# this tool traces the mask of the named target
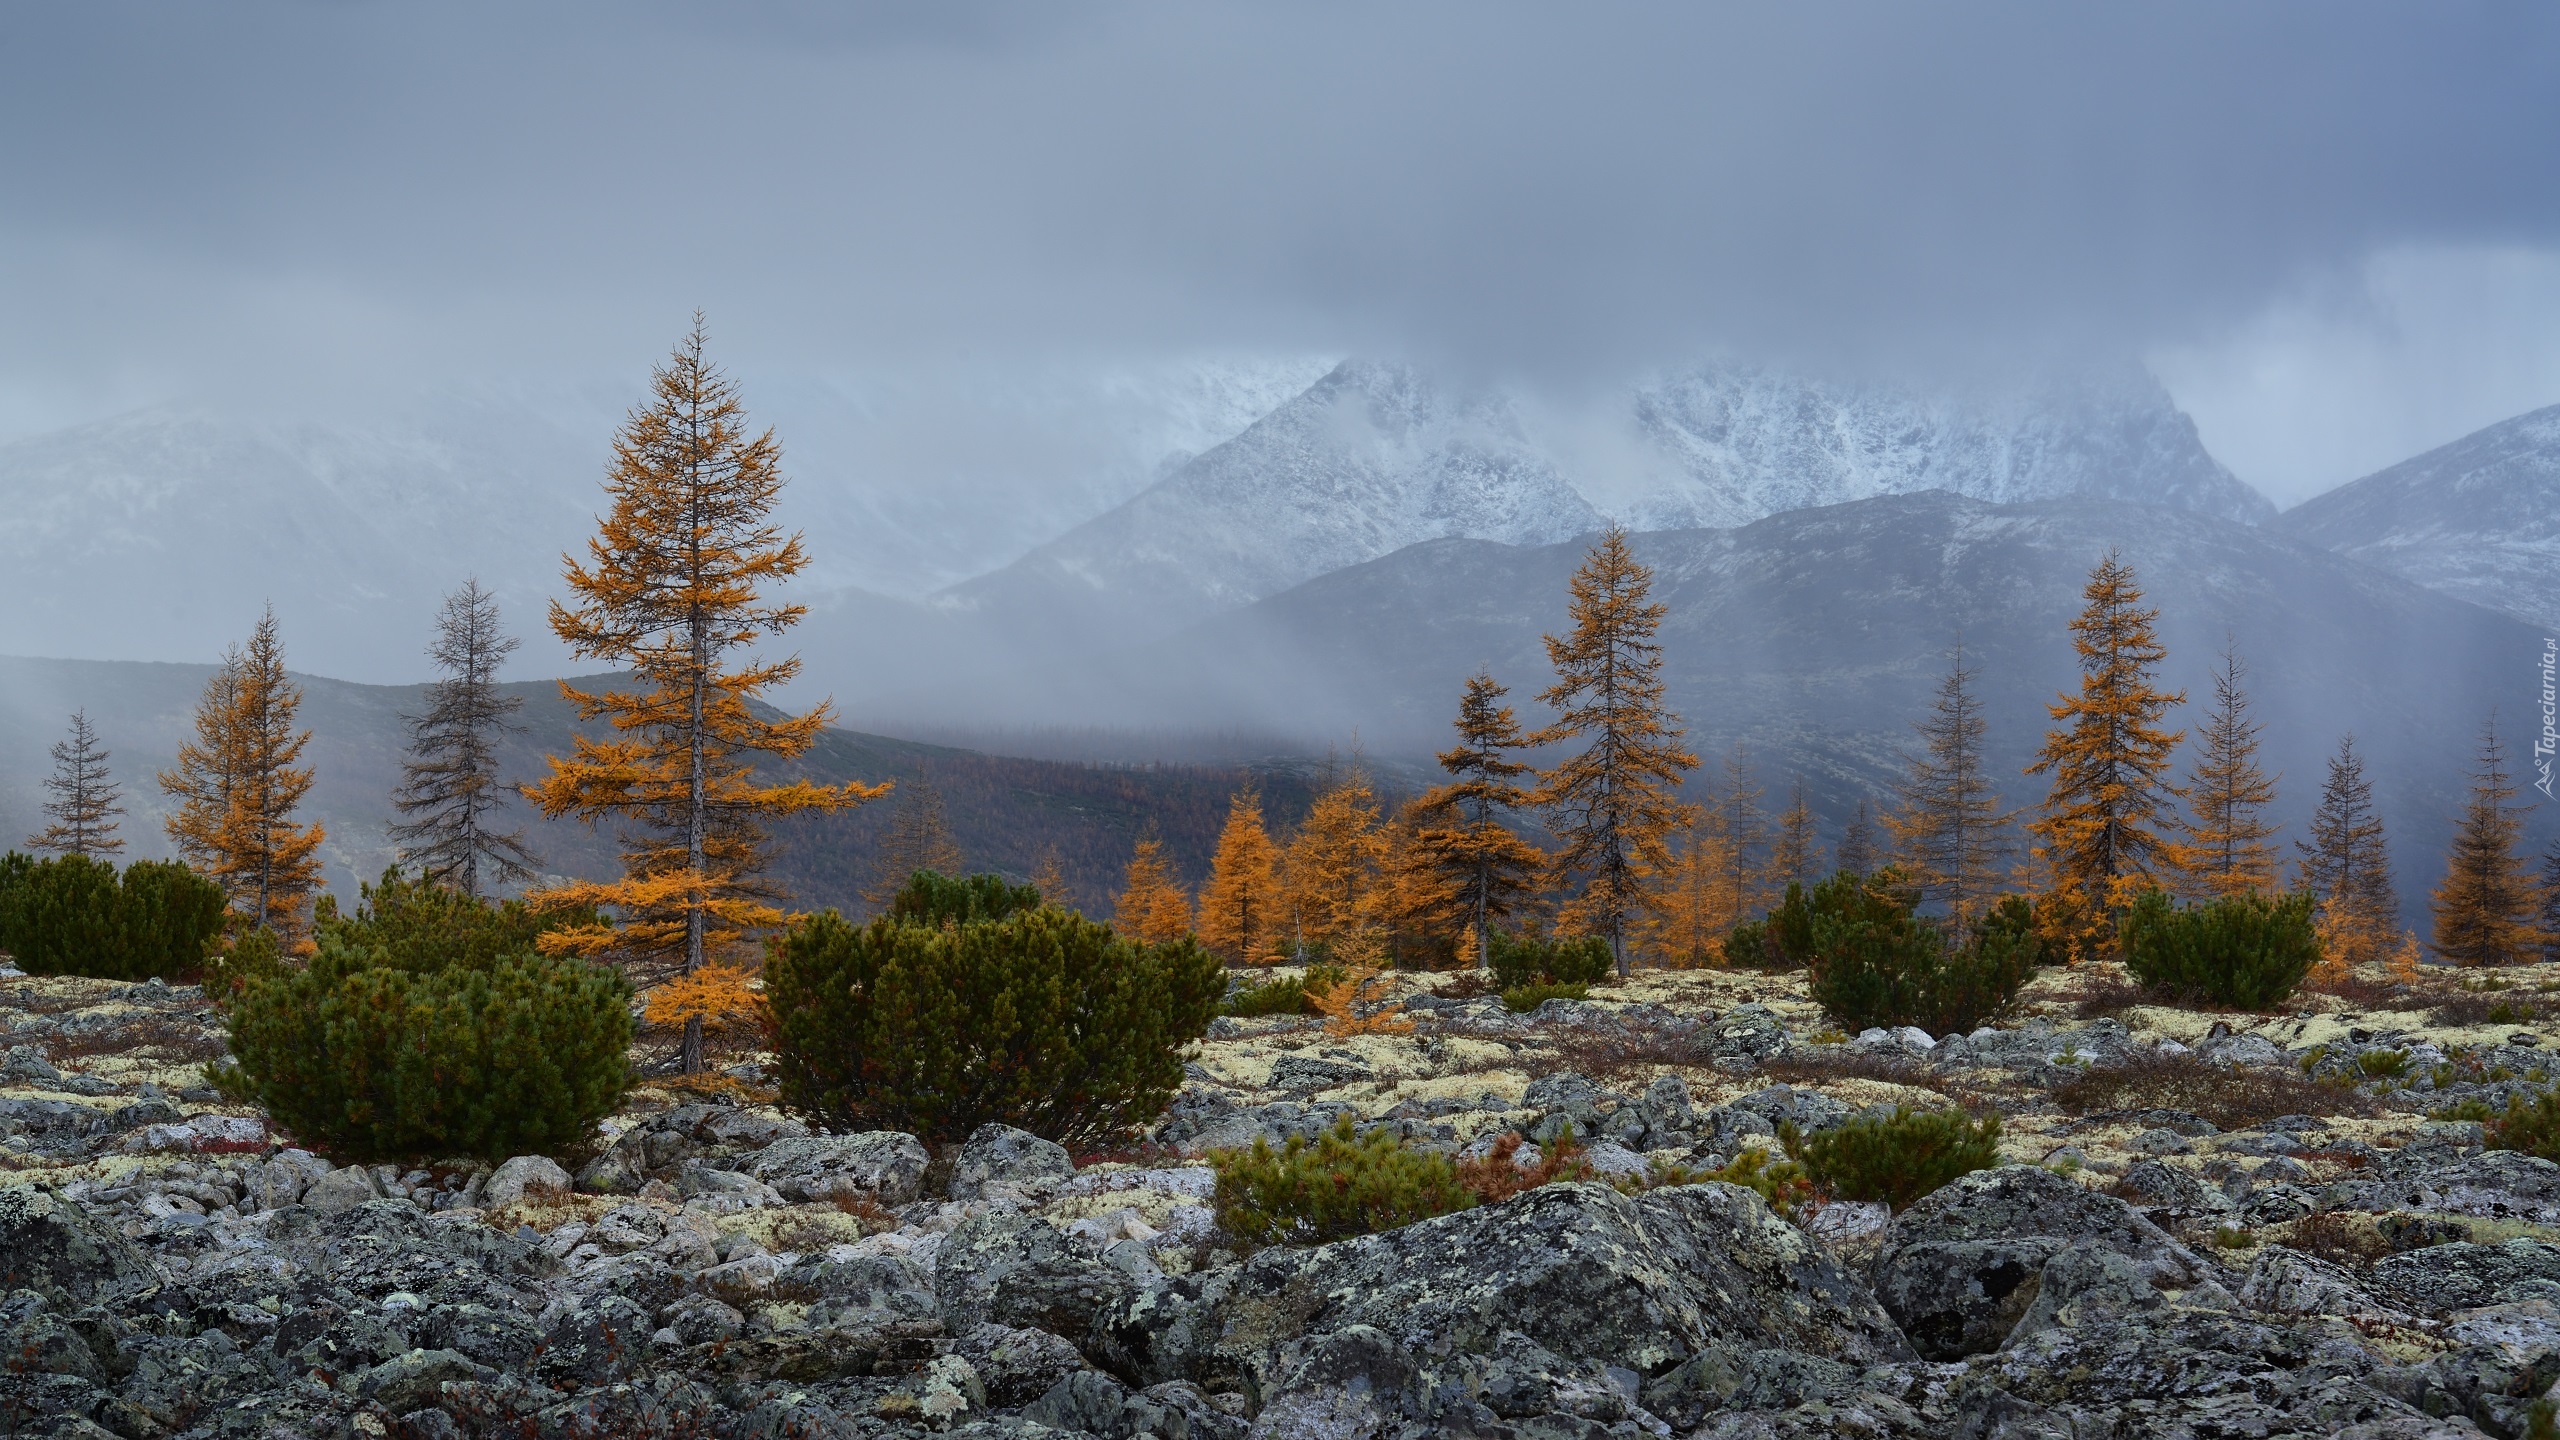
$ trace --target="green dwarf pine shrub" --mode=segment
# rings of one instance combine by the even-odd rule
[[[892,899],[886,916],[901,924],[939,925],[999,920],[1014,913],[1038,909],[1044,902],[1035,886],[1009,884],[999,875],[985,873],[953,878],[930,870],[918,870]]]
[[[1231,1016],[1310,1015],[1319,1013],[1310,996],[1310,981],[1314,980],[1319,993],[1326,985],[1318,973],[1322,967],[1305,975],[1284,977],[1240,989],[1223,1003],[1222,1012]]]
[[[564,1149],[582,1139],[616,1106],[629,1082],[630,990],[618,972],[579,959],[542,956],[530,940],[551,918],[476,902],[428,886],[389,881],[365,891],[366,904],[353,918],[323,914],[309,965],[296,969],[237,955],[242,973],[228,1016],[233,1064],[208,1071],[225,1093],[260,1106],[297,1139],[352,1160],[473,1155],[491,1159]]]
[[[1057,1141],[1095,1143],[1118,1138],[1160,1114],[1183,1079],[1182,1047],[1202,1037],[1225,992],[1225,972],[1219,958],[1190,940],[1143,947],[1074,912],[1043,906],[965,922],[908,924],[891,914],[859,927],[830,910],[801,918],[771,946],[764,975],[783,1103],[832,1126],[901,1129],[933,1141],[961,1140],[981,1124],[1000,1120]]]
[[[1723,954],[1727,966],[1777,973],[1800,968],[1801,961],[1790,956],[1780,944],[1769,919],[1756,919],[1735,925],[1724,941]],[[1791,881],[1788,898],[1802,907],[1802,886]]]
[[[1548,999],[1587,1000],[1589,996],[1589,985],[1579,982],[1568,984],[1540,983],[1521,986],[1502,991],[1501,998],[1506,1008],[1515,1013],[1527,1013],[1535,1010]]]
[[[1247,1245],[1316,1244],[1381,1231],[1473,1206],[1476,1198],[1461,1181],[1457,1166],[1447,1156],[1407,1146],[1383,1129],[1358,1137],[1348,1116],[1312,1142],[1294,1135],[1277,1151],[1259,1137],[1249,1149],[1215,1151],[1209,1157],[1216,1176],[1214,1207],[1220,1225]]]
[[[1495,927],[1488,934],[1488,961],[1497,985],[1505,991],[1536,985],[1567,985],[1597,983],[1614,971],[1614,960],[1607,941],[1597,937],[1558,938],[1533,932],[1515,936]]]
[[[2560,1161],[2560,1091],[2544,1091],[2529,1105],[2519,1097],[2511,1099],[2503,1116],[2490,1120],[2484,1128],[2487,1148],[2510,1150],[2549,1160]]]
[[[1781,1128],[1781,1141],[1800,1161],[1807,1177],[1816,1185],[1843,1199],[1885,1202],[1896,1212],[1966,1173],[1998,1166],[1999,1119],[1990,1113],[1975,1122],[1959,1111],[1921,1113],[1899,1106],[1889,1118],[1853,1120],[1831,1130],[1807,1136],[1799,1135],[1791,1124]]]
[[[1936,1034],[1969,1031],[2008,1007],[2042,955],[2030,904],[2020,896],[2005,896],[1954,943],[1938,924],[1914,915],[1914,893],[1889,869],[1864,877],[1845,871],[1817,885],[1809,897],[1791,884],[1787,901],[1772,918],[1769,931],[1790,954],[1802,954],[1811,970],[1810,995],[1847,1028],[1912,1025]]]
[[[0,948],[28,973],[136,981],[156,977],[174,980],[192,978],[202,970],[224,925],[225,899],[219,888],[182,864],[137,860],[119,873],[114,865],[73,854],[37,860],[13,853],[0,860]]]
[[[1752,1189],[1782,1217],[1793,1219],[1801,1205],[1813,1198],[1813,1187],[1802,1165],[1790,1160],[1774,1160],[1767,1149],[1747,1148],[1719,1169],[1682,1174],[1678,1178],[1687,1183],[1721,1182]]]
[[[2321,948],[2314,924],[2314,897],[2306,890],[2273,899],[2254,895],[2229,896],[2199,905],[2176,907],[2165,893],[2154,887],[2139,896],[2123,923],[2122,938],[2127,971],[2138,983],[2182,999],[2254,1010],[2272,1008],[2290,995],[2320,958]]]

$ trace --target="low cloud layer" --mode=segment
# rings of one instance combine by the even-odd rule
[[[2410,301],[2445,331],[2406,345],[2386,326],[2369,372],[2294,382],[2255,362],[2357,317],[2354,284],[2381,255],[2560,255],[2560,16],[2546,7],[2301,4],[2135,6],[1566,7],[1485,5],[732,7],[263,5],[22,7],[0,20],[0,268],[13,308],[0,334],[0,426],[21,432],[176,393],[327,392],[496,373],[638,374],[700,305],[748,373],[1182,354],[1390,351],[1570,384],[1716,348],[1830,363],[1942,366],[2091,351],[2173,355],[2177,387],[2242,473],[2281,495],[2482,407],[2460,379],[2516,309],[2488,259],[2472,291]],[[2285,440],[2379,405],[2395,414],[2313,456]],[[2396,377],[2442,351],[2450,394],[2404,395]]]

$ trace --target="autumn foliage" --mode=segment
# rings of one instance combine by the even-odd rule
[[[571,756],[551,756],[549,775],[525,791],[546,816],[625,825],[622,879],[571,883],[543,892],[539,903],[554,907],[610,907],[617,921],[545,935],[546,952],[676,957],[686,973],[784,919],[775,890],[759,877],[767,862],[764,825],[775,817],[840,810],[886,793],[886,785],[759,782],[751,755],[787,760],[807,752],[832,715],[825,703],[795,717],[767,717],[752,702],[798,673],[799,661],[734,654],[797,623],[803,607],[769,603],[763,594],[806,564],[798,536],[785,536],[769,519],[783,483],[772,433],[748,434],[735,388],[707,361],[700,323],[653,375],[653,403],[632,413],[615,439],[607,512],[583,562],[568,560],[565,576],[574,604],[551,606],[551,628],[577,655],[625,668],[635,684],[592,692],[561,684],[582,721],[606,720],[608,737],[576,736]],[[687,1024],[685,1069],[700,1069],[700,1025]]]
[[[2059,727],[2049,731],[2028,774],[2051,774],[2050,791],[2029,827],[2036,839],[2034,852],[2047,872],[2047,893],[2037,909],[2049,936],[2078,960],[2113,952],[2117,924],[2143,889],[2177,882],[2187,865],[2169,806],[2182,792],[2166,778],[2173,752],[2185,732],[2164,729],[2161,720],[2185,696],[2158,687],[2155,674],[2166,653],[2155,636],[2156,608],[2146,608],[2132,568],[2112,551],[2098,564],[2084,590],[2085,609],[2070,623],[2083,677],[2077,694],[2064,694],[2049,710]]]
[[[1685,816],[1675,792],[1698,758],[1679,744],[1684,732],[1665,702],[1657,632],[1666,609],[1649,599],[1652,571],[1635,559],[1622,529],[1607,530],[1571,579],[1570,633],[1544,639],[1557,679],[1539,698],[1557,711],[1557,718],[1530,738],[1530,743],[1581,746],[1542,776],[1536,798],[1561,846],[1552,863],[1573,888],[1560,917],[1565,926],[1607,939],[1624,970],[1630,933],[1655,905],[1650,881],[1669,864],[1667,838]]]
[[[178,804],[164,824],[184,859],[223,889],[233,911],[248,927],[273,931],[289,950],[306,950],[307,906],[321,874],[317,851],[327,836],[322,826],[300,824],[292,818],[313,783],[313,770],[299,764],[311,733],[293,725],[303,693],[286,675],[277,623],[271,609],[263,615],[246,646],[230,650],[208,684],[194,715],[195,738],[179,746],[176,769],[160,773],[160,786]]]
[[[1114,910],[1114,928],[1142,944],[1163,944],[1181,940],[1193,933],[1190,902],[1175,878],[1158,840],[1144,837],[1137,842]]]
[[[1200,941],[1232,966],[1259,963],[1271,957],[1282,904],[1278,874],[1279,852],[1266,829],[1260,794],[1247,787],[1234,794],[1199,901],[1198,930]]]

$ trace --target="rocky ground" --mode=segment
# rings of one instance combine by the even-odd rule
[[[406,1169],[331,1166],[199,1086],[221,1032],[191,989],[0,975],[0,1435],[1353,1437],[1826,1436],[2523,1436],[2560,1370],[2560,1166],[2482,1146],[2477,1117],[2560,1076],[2560,971],[2523,970],[2492,994],[2437,981],[2258,1016],[2151,1007],[2103,973],[2047,973],[2007,1023],[1965,1036],[1829,1032],[1795,977],[1658,973],[1519,1016],[1462,985],[1402,983],[1410,1032],[1337,1036],[1301,1019],[1219,1020],[1174,1108],[1145,1147],[1086,1158],[994,1126],[938,1160],[902,1134],[820,1135],[755,1102],[756,1056],[736,1057],[725,1095],[644,1084],[585,1155]],[[1375,1237],[1243,1256],[1213,1222],[1203,1149],[1323,1130],[1340,1116],[1469,1155],[1518,1132],[1526,1160],[1568,1125],[1625,1185],[1561,1184]],[[1997,1110],[2005,1159],[1895,1215],[1844,1201],[1786,1220],[1737,1187],[1645,1183],[1768,1144],[1782,1120],[1813,1131],[1891,1105]]]

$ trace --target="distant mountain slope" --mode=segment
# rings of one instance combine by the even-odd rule
[[[2170,681],[2204,698],[2210,660],[2229,635],[2248,659],[2269,769],[2283,772],[2279,812],[2298,836],[2337,736],[2352,730],[2366,751],[2390,822],[2405,898],[2418,908],[2435,877],[2479,729],[2494,703],[2518,735],[2537,686],[2538,631],[2280,535],[2206,516],[2073,499],[2000,506],[1934,491],[1792,512],[1736,529],[1660,532],[1634,537],[1669,611],[1661,634],[1669,694],[1703,752],[1747,744],[1773,793],[1803,772],[1834,829],[1858,796],[1884,800],[1956,635],[1979,670],[1995,773],[2011,805],[2030,804],[2043,782],[2019,774],[2049,722],[2044,706],[2078,680],[2066,627],[2092,563],[2119,546],[2161,612]],[[1358,731],[1374,751],[1404,755],[1442,744],[1464,675],[1483,666],[1510,685],[1527,718],[1550,673],[1539,637],[1565,625],[1566,582],[1584,546],[1518,547],[1445,539],[1335,573],[1210,622],[1151,653],[1150,664],[1238,716],[1290,716],[1313,730]],[[1171,708],[1179,697],[1162,689],[1116,703]],[[2549,805],[2533,821],[2537,836],[2560,829]],[[2193,702],[2172,723],[2192,727],[2201,707]]]
[[[1744,523],[1787,510],[1938,487],[1999,502],[2077,495],[2154,504],[2250,523],[2273,515],[2272,507],[2206,454],[2190,422],[2146,374],[2114,374],[1957,399],[1827,386],[1745,366],[1706,367],[1626,392],[1589,413],[1564,414],[1504,389],[1454,390],[1407,366],[1352,360],[1242,433],[1132,499],[996,572],[948,591],[947,606],[1059,633],[1090,626],[1156,632],[1426,540],[1457,537],[1526,544],[1557,542],[1616,520],[1644,530]]]
[[[1107,913],[1138,833],[1153,825],[1179,868],[1195,881],[1204,875],[1233,790],[1247,782],[1260,786],[1275,817],[1288,820],[1305,809],[1305,781],[1288,768],[1242,770],[1212,766],[1100,767],[997,756],[831,729],[807,757],[771,772],[820,779],[905,780],[922,772],[942,791],[953,830],[970,864],[1025,878],[1052,845],[1078,901]],[[170,855],[161,820],[167,809],[153,776],[173,763],[210,666],[0,658],[0,850],[15,847],[36,828],[47,752],[74,707],[85,706],[109,748],[128,811],[121,830],[137,857]],[[326,884],[344,894],[393,860],[385,830],[408,734],[399,715],[420,707],[420,688],[368,686],[298,674],[307,695],[300,721],[314,733],[307,759],[318,773],[305,816],[327,825]],[[834,905],[854,911],[893,802],[882,800],[846,816],[781,826],[778,874],[803,906]],[[506,745],[503,772],[513,781],[540,774],[544,752],[566,748],[575,718],[550,681],[507,686],[523,697],[526,732]],[[613,832],[523,816],[537,848],[557,873],[599,877],[616,869]]]
[[[2365,561],[2417,583],[2560,631],[2560,404],[2510,419],[2311,499],[2283,514],[2274,525],[2287,534]]]

